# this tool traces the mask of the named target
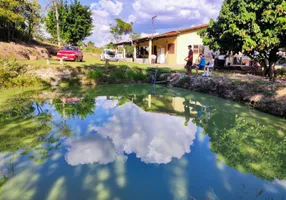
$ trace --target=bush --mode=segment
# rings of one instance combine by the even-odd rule
[[[93,53],[98,54],[98,55],[102,53],[103,52],[103,48],[90,47],[87,47],[82,49],[84,51],[82,52]]]
[[[286,69],[284,68],[280,68],[282,69],[277,69],[275,72],[276,77],[278,78],[285,79],[286,77]]]
[[[144,74],[144,71],[139,69],[133,69],[135,70],[131,70],[127,72],[128,79],[130,80],[139,81],[143,81],[147,79],[148,77],[147,78],[147,73],[145,72]]]
[[[103,75],[101,71],[97,70],[93,71],[92,71],[88,73],[88,79],[96,80],[102,77]]]
[[[110,66],[106,67],[101,67],[97,68],[93,71],[90,71],[87,76],[88,80],[93,80],[97,82],[98,83],[119,83],[134,82],[141,81],[139,82],[147,81],[149,76],[145,69],[144,70],[137,68],[131,68],[127,66],[122,66],[118,67],[114,66]]]
[[[25,75],[28,70],[28,66],[26,65],[21,65],[17,63],[15,59],[0,59],[0,88],[7,88],[16,87],[37,86],[43,86],[43,82],[39,79],[37,77]]]

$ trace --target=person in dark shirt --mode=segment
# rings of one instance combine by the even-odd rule
[[[186,68],[187,72],[188,75],[192,75],[192,71],[193,59],[193,54],[192,45],[189,45],[188,47],[189,51],[188,55],[185,59],[185,61],[187,61],[185,68]]]

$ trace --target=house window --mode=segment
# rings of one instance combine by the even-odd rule
[[[204,46],[202,45],[194,45],[194,46],[193,50],[194,54],[203,54],[204,52]]]
[[[175,44],[168,44],[168,50],[169,54],[174,54],[175,52]]]

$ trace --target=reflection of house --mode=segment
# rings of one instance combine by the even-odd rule
[[[198,112],[192,109],[192,105],[196,105],[200,107],[202,107],[202,106],[199,102],[195,102],[179,97],[164,97],[148,95],[148,97],[143,101],[140,99],[134,100],[133,103],[134,103],[142,109],[148,112],[165,113],[170,114],[168,115],[185,116],[185,115],[196,116]],[[186,105],[190,108],[186,110]]]
[[[193,45],[194,57],[195,58],[199,57],[199,53],[203,53],[204,51],[202,40],[198,34],[198,30],[199,31],[208,27],[208,25],[204,24],[206,25],[195,26],[188,28],[173,31],[169,32],[141,38],[137,39],[133,41],[134,45],[135,62],[142,63],[151,63],[152,54],[155,54],[157,57],[156,62],[162,64],[185,64],[184,58],[188,55],[188,45]],[[118,46],[131,44],[131,42],[123,42],[115,44]]]
[[[172,97],[172,105],[175,111],[183,113],[184,111],[185,113],[185,104],[186,99],[179,97]],[[193,105],[197,105],[201,107],[203,106],[198,102],[194,102],[189,100],[188,104],[189,103]],[[191,110],[190,111],[191,114],[195,114],[197,113]]]

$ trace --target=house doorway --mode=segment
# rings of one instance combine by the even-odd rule
[[[155,63],[157,63],[158,57],[157,46],[154,46],[153,52],[155,56],[156,54],[156,58]]]
[[[165,48],[159,48],[158,51],[158,61],[156,61],[160,64],[164,64],[165,62]]]

